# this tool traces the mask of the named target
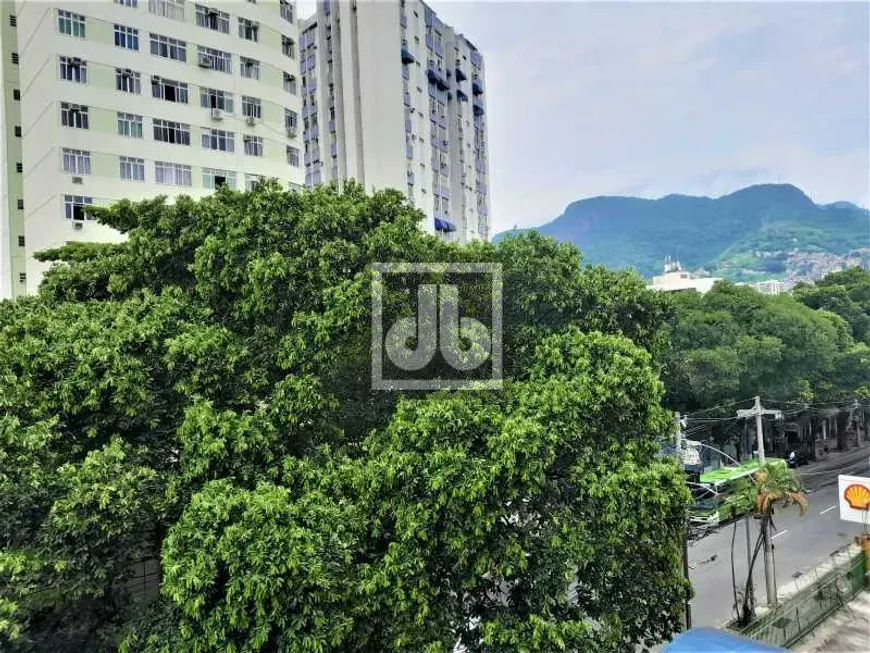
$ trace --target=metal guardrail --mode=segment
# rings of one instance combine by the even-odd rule
[[[789,648],[809,634],[832,614],[842,607],[868,585],[864,568],[864,557],[863,553],[852,558],[846,563],[828,571],[811,584],[784,601],[772,612],[764,615],[744,629],[728,628],[734,632],[775,646]]]

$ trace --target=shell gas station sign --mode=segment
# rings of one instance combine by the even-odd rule
[[[840,475],[838,479],[839,491],[838,495],[839,501],[840,516],[842,520],[870,525],[870,478],[855,476]]]

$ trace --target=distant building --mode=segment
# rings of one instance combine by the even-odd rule
[[[768,280],[766,281],[739,283],[736,285],[745,285],[753,288],[762,294],[771,295],[777,295],[784,291],[782,280]]]
[[[658,276],[654,276],[651,284],[647,286],[648,289],[663,292],[695,291],[704,294],[710,290],[716,282],[723,279],[712,277],[695,277],[689,272],[683,270],[679,262],[668,257],[665,262],[664,273]]]

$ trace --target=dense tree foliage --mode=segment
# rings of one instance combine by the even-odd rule
[[[840,311],[822,300],[830,287],[825,280],[816,287],[799,288],[794,295],[767,296],[748,287],[719,282],[708,294],[682,293],[671,296],[675,310],[668,329],[670,346],[663,358],[663,377],[667,386],[669,403],[684,412],[730,403],[757,395],[784,400],[831,401],[867,395],[870,385],[870,349],[865,342],[853,337],[856,327],[868,313]],[[830,294],[839,295],[841,286],[835,283]],[[851,272],[834,279],[859,277]],[[862,297],[860,285],[856,284],[855,297]]]
[[[802,283],[795,287],[794,294],[797,299],[811,308],[826,310],[837,314],[847,322],[855,340],[870,345],[870,273],[855,266],[855,268],[829,274],[815,284]]]
[[[452,246],[419,231],[416,211],[396,191],[367,196],[357,187],[289,193],[268,183],[247,194],[223,189],[204,200],[125,202],[97,211],[97,219],[128,234],[122,245],[68,247],[42,255],[56,262],[37,296],[0,304],[0,505],[0,649],[13,652],[150,651],[450,651],[460,639],[471,651],[627,651],[662,640],[678,628],[687,588],[681,576],[679,546],[687,493],[675,464],[656,457],[657,441],[671,429],[655,359],[663,350],[667,305],[634,275],[582,267],[577,250],[533,235],[493,245]],[[372,392],[370,385],[370,265],[377,261],[486,261],[504,265],[504,391]],[[144,564],[154,570],[151,581],[138,579]]]

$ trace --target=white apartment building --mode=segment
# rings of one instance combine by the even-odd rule
[[[427,215],[424,228],[451,241],[462,242],[490,237],[486,111],[483,57],[469,40],[441,21],[431,8],[418,0],[318,2],[315,15],[303,21],[300,46],[305,182],[308,186],[354,178],[367,189],[393,188],[404,190],[411,201]]]
[[[124,236],[89,219],[86,207],[109,204],[120,198],[141,199],[163,194],[201,196],[223,183],[235,188],[252,187],[260,178],[275,177],[298,189],[304,181],[299,85],[299,27],[293,0],[206,0],[131,0],[75,1],[2,0],[2,136],[3,140],[2,263],[2,297],[17,296],[35,289],[46,267],[31,257],[32,252],[74,241],[115,242]]]

